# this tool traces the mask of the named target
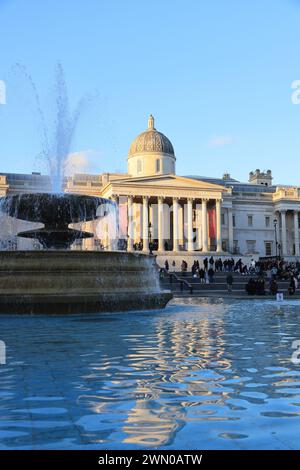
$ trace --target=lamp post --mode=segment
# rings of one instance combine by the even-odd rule
[[[153,254],[152,249],[152,226],[151,222],[149,222],[148,227],[149,244],[149,250],[150,254]]]
[[[275,245],[276,259],[278,255],[278,248],[277,233],[277,221],[276,217],[273,221],[275,234]]]

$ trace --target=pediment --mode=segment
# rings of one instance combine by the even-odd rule
[[[221,191],[225,189],[224,186],[219,185],[199,180],[193,180],[195,179],[169,174],[171,175],[166,175],[143,177],[139,178],[133,177],[118,182],[124,185],[131,185],[138,186],[140,185],[144,187],[151,186],[151,187],[156,186],[174,188],[178,187],[179,188],[195,189],[204,190],[216,190]]]

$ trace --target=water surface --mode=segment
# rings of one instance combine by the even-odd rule
[[[0,366],[0,449],[125,449],[154,448],[209,449],[300,449],[300,366],[291,361],[293,340],[300,340],[300,302],[288,301],[281,304],[270,301],[184,301],[171,305],[163,311],[64,316],[0,316],[0,339],[5,341],[7,348],[7,364]]]

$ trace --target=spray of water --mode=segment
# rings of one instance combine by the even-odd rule
[[[23,65],[17,64],[13,67],[17,77],[21,77],[23,82],[29,86],[34,107],[38,120],[38,129],[41,140],[41,150],[38,156],[42,164],[47,167],[51,180],[52,190],[55,200],[59,202],[58,193],[62,196],[64,181],[68,171],[69,158],[79,120],[86,106],[99,97],[97,93],[84,96],[78,103],[73,112],[70,106],[67,87],[63,69],[60,63],[56,66],[54,97],[55,113],[54,122],[48,124],[37,87],[31,75]],[[80,222],[72,223],[77,230],[83,231],[89,229],[97,234],[99,240],[101,238],[103,249],[117,249],[118,229],[116,219],[116,208],[111,204],[106,205],[103,200],[101,207],[97,222],[87,223],[95,227],[86,227],[86,216],[82,212]],[[7,240],[15,239],[16,233],[21,231],[15,227],[19,214],[9,206],[11,200],[7,199],[0,201],[0,222],[2,216],[8,213],[10,217],[4,218],[5,222],[10,219],[11,223],[7,228],[7,224],[1,224],[2,228],[5,225],[5,237],[0,229],[1,238]],[[38,201],[32,198],[28,207],[29,212],[33,210],[39,211],[40,207]],[[83,203],[80,207],[83,212],[85,208]],[[19,208],[18,202],[15,209]]]
[[[49,127],[46,122],[45,115],[37,88],[32,77],[24,66],[20,64],[16,64],[15,68],[29,84],[36,107],[39,123],[39,127],[41,138],[41,151],[38,157],[47,165],[51,180],[53,192],[61,192],[62,190],[68,156],[70,152],[78,122],[85,106],[91,101],[92,96],[84,96],[78,103],[74,111],[71,110],[68,96],[68,92],[63,69],[61,64],[57,64],[55,76],[55,106],[56,104],[54,126],[49,129]]]

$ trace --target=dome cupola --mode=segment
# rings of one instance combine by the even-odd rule
[[[148,119],[148,129],[138,135],[131,145],[128,155],[128,173],[134,177],[166,174],[175,173],[175,164],[176,158],[174,152],[173,146],[169,139],[163,134],[155,129],[154,124],[154,119],[151,114]]]

